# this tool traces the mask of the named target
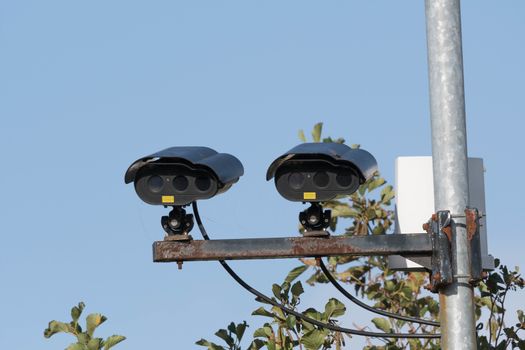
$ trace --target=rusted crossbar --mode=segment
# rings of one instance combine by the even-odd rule
[[[194,261],[268,259],[333,256],[346,255],[362,256],[369,255],[402,255],[406,257],[420,257],[431,256],[432,252],[431,237],[427,234],[391,234],[389,235],[348,236],[312,237],[298,237],[264,238],[206,240],[174,241],[168,240],[153,242],[153,258],[155,262],[171,262]]]

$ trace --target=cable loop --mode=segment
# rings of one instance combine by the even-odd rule
[[[270,298],[249,285],[232,270],[224,260],[219,260],[219,262],[232,278],[245,289],[263,301],[280,309],[284,312],[313,325],[334,331],[348,334],[368,337],[383,338],[417,338],[436,339],[442,336],[439,334],[426,334],[404,333],[389,333],[371,332],[352,329],[342,327],[318,321],[283,305]],[[203,239],[210,240],[201,220],[196,202],[192,202],[192,206],[194,215]]]
[[[401,315],[389,312],[369,306],[348,292],[332,275],[322,260],[323,259],[319,259],[319,265],[321,269],[333,286],[337,289],[346,297],[352,302],[361,307],[367,310],[377,314],[392,318],[406,321],[416,323],[428,325],[436,327],[441,327],[439,322],[406,316]]]

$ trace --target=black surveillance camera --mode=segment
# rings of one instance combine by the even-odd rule
[[[377,169],[377,163],[374,157],[367,151],[360,149],[353,149],[344,144],[336,143],[303,143],[293,148],[275,160],[268,169],[266,179],[270,180],[275,177],[275,184],[278,191],[286,200],[302,202],[310,202],[310,207],[299,214],[299,220],[304,229],[304,235],[321,236],[329,235],[326,231],[330,224],[331,218],[331,210],[323,210],[321,203],[335,198],[339,195],[349,195],[355,192],[359,186],[372,177]]]
[[[208,147],[172,147],[139,159],[130,165],[125,175],[125,183],[134,182],[135,189],[139,197],[148,204],[170,206],[183,206],[197,200],[208,199],[228,190],[242,176],[244,171],[241,162],[235,157],[229,154],[219,153]]]
[[[172,147],[139,159],[130,165],[125,175],[125,184],[133,182],[137,194],[144,202],[154,205],[172,206],[173,208],[168,215],[161,218],[161,224],[170,239],[183,240],[191,239],[189,233],[194,226],[193,215],[186,213],[184,207],[193,202],[198,200],[211,198],[229,189],[242,176],[244,171],[241,162],[235,157],[229,154],[219,153],[208,147]]]
[[[275,160],[268,169],[266,178],[270,181],[274,176],[277,190],[283,197],[291,201],[308,202],[321,202],[333,199],[339,195],[348,195],[354,193],[360,185],[372,177],[377,169],[377,163],[374,157],[367,151],[360,149],[353,149],[346,145],[338,143],[303,143],[293,148]]]

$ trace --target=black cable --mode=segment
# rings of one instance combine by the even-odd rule
[[[319,265],[321,269],[333,286],[337,289],[346,297],[352,302],[365,309],[374,313],[393,318],[410,322],[429,325],[432,326],[439,327],[440,323],[438,322],[396,314],[392,313],[372,307],[366,304],[351,294],[341,286],[338,282],[332,275],[322,260],[323,259],[319,259]]]
[[[267,303],[279,308],[284,312],[313,325],[330,330],[348,334],[370,337],[383,338],[440,338],[440,334],[421,334],[399,333],[384,333],[363,331],[354,329],[345,328],[334,325],[321,322],[311,318],[303,314],[289,308],[279,303],[263,294],[249,285],[234,272],[224,260],[219,260],[220,263],[235,281],[248,291]],[[202,223],[198,210],[197,203],[193,201],[192,205],[195,218],[202,235],[205,240],[210,240],[210,239]]]

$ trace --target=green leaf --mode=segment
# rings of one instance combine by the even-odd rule
[[[248,326],[246,322],[247,321],[243,321],[243,322],[238,324],[236,327],[235,333],[239,341],[241,340],[243,336],[245,331]]]
[[[104,316],[98,313],[95,314],[91,314],[87,316],[86,321],[87,330],[86,332],[90,337],[94,335],[93,334],[96,328],[105,321],[108,319]]]
[[[227,328],[230,333],[235,333],[236,329],[236,326],[234,322],[230,322],[230,323]]]
[[[516,333],[513,326],[508,328],[504,328],[504,331],[508,338],[514,339],[518,340],[519,339],[517,334]]]
[[[379,177],[368,183],[368,191],[371,192],[378,187],[379,187],[385,183],[386,182],[385,179]]]
[[[321,321],[322,321],[322,315],[320,312],[313,308],[308,308],[302,313],[305,315],[316,320]]]
[[[291,286],[289,285],[291,284],[286,281],[284,281],[281,285],[281,297],[285,297],[287,299],[289,292]]]
[[[301,265],[291,270],[288,274],[285,279],[285,282],[291,283],[293,281],[309,268],[305,265]]]
[[[278,348],[275,342],[275,340],[269,340],[266,345],[268,350],[280,350],[282,349]]]
[[[297,281],[292,287],[291,289],[292,295],[296,297],[302,295],[300,294],[304,293],[304,289],[303,289],[301,281]]]
[[[214,334],[218,337],[224,340],[228,346],[232,347],[234,345],[234,341],[233,339],[229,334],[227,330],[223,329],[220,329]]]
[[[127,338],[121,335],[112,335],[105,340],[104,345],[104,350],[107,350],[118,344],[126,339]]]
[[[195,345],[206,346],[207,346],[211,343],[205,339],[201,338],[200,340],[196,341]]]
[[[362,196],[364,195],[368,187],[366,183],[362,185],[361,185],[358,190],[358,193]]]
[[[490,296],[488,296],[480,298],[480,301],[481,305],[486,306],[490,311],[494,306],[491,300]]]
[[[286,323],[287,327],[291,330],[293,330],[296,325],[297,321],[296,317],[292,315],[288,315],[286,318]]]
[[[281,299],[281,286],[280,286],[277,284],[273,284],[272,287],[272,291],[275,297],[279,300]]]
[[[270,325],[266,323],[263,327],[260,328],[255,331],[253,336],[256,337],[260,337],[267,338],[269,339],[273,337],[273,330],[270,326]]]
[[[323,123],[321,122],[316,124],[315,124],[313,129],[312,132],[312,136],[313,142],[320,142],[321,140],[322,129]]]
[[[328,302],[326,303],[325,308],[324,317],[325,315],[325,320],[327,321],[333,317],[336,317],[344,315],[346,308],[344,304],[338,300],[334,298],[330,298]]]
[[[375,235],[384,234],[385,232],[385,230],[383,226],[381,225],[377,225],[377,226],[373,228],[372,233]]]
[[[49,338],[53,335],[57,333],[63,332],[66,333],[75,334],[75,331],[71,325],[69,324],[54,320],[50,322],[49,321],[48,328],[44,330],[44,336],[45,338]]]
[[[275,316],[274,314],[268,311],[263,307],[259,307],[259,308],[252,312],[252,315],[256,315],[268,317],[274,318]]]
[[[374,220],[376,217],[376,211],[374,209],[370,208],[366,210],[366,215],[369,220]]]
[[[85,307],[85,305],[83,302],[79,302],[78,306],[74,306],[71,310],[71,316],[74,323],[78,322],[78,320],[81,314]]]
[[[384,288],[386,291],[391,292],[395,291],[396,285],[395,281],[389,280],[387,281],[386,282]]]
[[[299,130],[298,135],[299,139],[303,142],[307,142],[305,135],[303,130]]]
[[[79,333],[75,336],[77,336],[77,342],[82,344],[86,344],[86,346],[91,339],[91,336],[89,334],[85,333]]]
[[[386,205],[390,204],[390,202],[395,196],[395,191],[394,191],[392,186],[391,185],[387,185],[389,186],[384,187],[381,192],[381,202]]]
[[[385,332],[385,333],[389,333],[393,330],[392,329],[390,322],[387,319],[383,318],[373,318],[372,321],[377,328]]]
[[[333,218],[339,217],[348,218],[354,218],[358,216],[358,212],[351,208],[348,204],[344,203],[337,203],[333,205],[327,205],[326,207],[331,209],[332,210],[332,214],[331,214]]]
[[[322,331],[317,329],[313,329],[305,334],[303,336],[301,339],[301,343],[304,345],[307,350],[316,350],[320,349],[323,345],[326,338],[328,334],[328,331],[324,330]]]
[[[262,347],[266,345],[266,343],[260,339],[254,339],[250,345],[249,344],[248,350],[258,350],[262,348]]]
[[[87,344],[87,348],[90,350],[99,350],[102,348],[103,340],[102,338],[94,338],[90,340],[89,340]]]
[[[286,317],[286,316],[282,310],[278,307],[277,306],[273,306],[272,309],[271,309],[274,314],[274,317],[280,320],[284,320]]]

